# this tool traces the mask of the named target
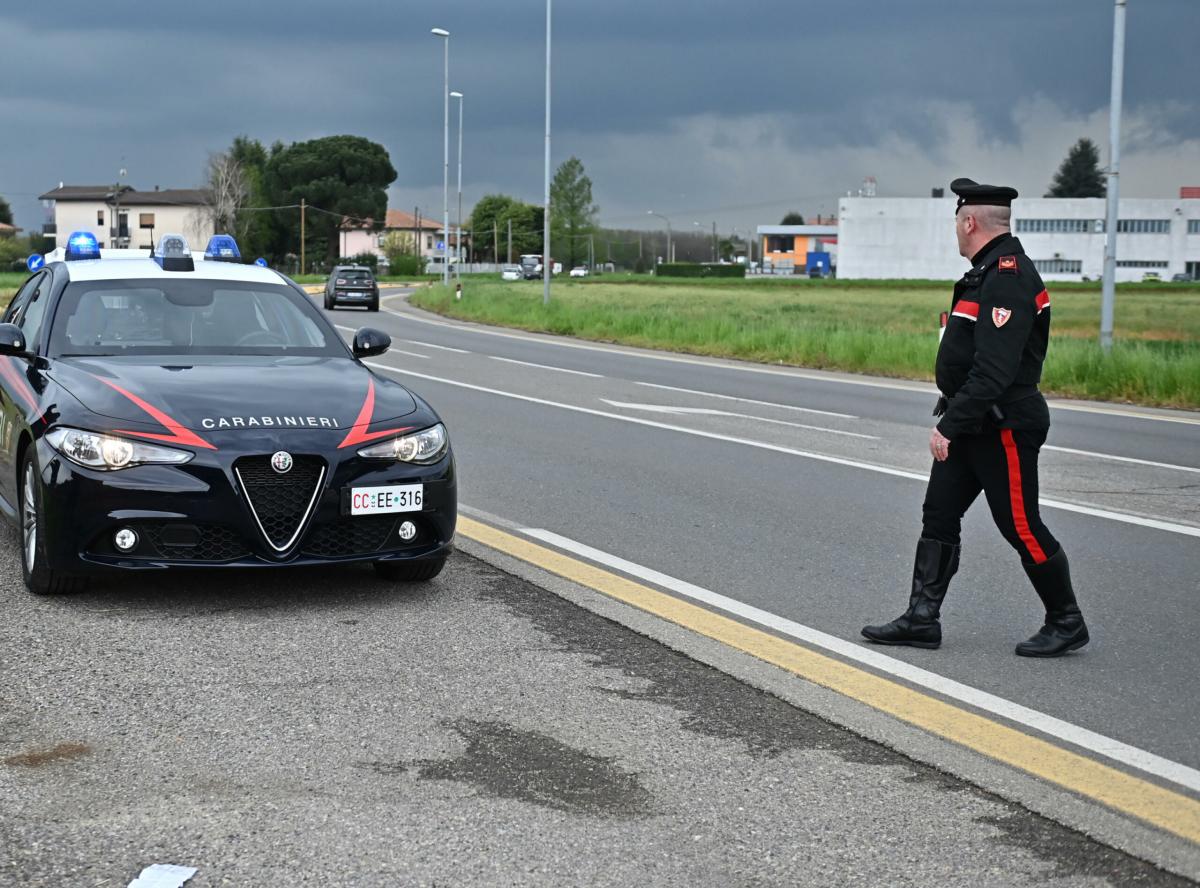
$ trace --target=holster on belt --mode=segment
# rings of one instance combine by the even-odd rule
[[[948,399],[944,396],[939,396],[932,414],[935,417],[939,417],[945,414],[948,408]]]

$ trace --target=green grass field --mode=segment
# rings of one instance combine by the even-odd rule
[[[770,279],[743,281],[669,281],[610,277],[583,281],[555,280],[551,306],[543,308],[541,282],[509,283],[464,278],[464,300],[457,302],[439,285],[415,293],[413,304],[453,317],[603,341],[707,355],[918,379],[931,379],[937,341],[938,314],[949,306],[950,284],[935,282],[871,282]],[[1043,381],[1045,391],[1074,397],[1190,408],[1200,407],[1200,286],[1149,284],[1117,288],[1116,346],[1106,356],[1098,346],[1100,293],[1098,285],[1052,285],[1054,333]]]

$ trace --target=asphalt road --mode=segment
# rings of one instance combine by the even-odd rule
[[[717,886],[802,885],[1177,886],[1186,882],[845,731],[467,555],[457,554],[437,581],[412,588],[381,583],[368,569],[210,574],[139,575],[101,583],[74,597],[34,598],[22,586],[14,532],[0,540],[0,886],[126,886],[145,866],[169,864],[198,868],[188,886],[631,885]]]
[[[541,529],[844,639],[857,641],[861,625],[895,617],[905,605],[929,455],[926,449],[932,399],[929,385],[688,358],[445,323],[391,298],[377,316],[340,310],[331,316],[346,332],[367,322],[391,333],[395,348],[375,363],[428,398],[445,418],[458,454],[462,503],[523,528]],[[1094,642],[1078,655],[1045,663],[1015,658],[1011,647],[1039,627],[1042,611],[1014,556],[979,502],[966,519],[963,562],[944,609],[945,643],[938,652],[888,648],[887,655],[1191,767],[1200,767],[1200,699],[1192,647],[1200,628],[1196,605],[1200,579],[1200,415],[1056,401],[1049,447],[1043,454],[1042,496],[1064,505],[1042,511],[1071,556],[1078,593]]]

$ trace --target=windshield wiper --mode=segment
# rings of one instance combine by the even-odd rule
[[[60,358],[87,357],[103,357],[116,356],[115,353],[63,353],[57,356]]]

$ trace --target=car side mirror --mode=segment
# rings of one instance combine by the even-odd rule
[[[391,347],[391,338],[388,334],[373,328],[363,327],[356,331],[353,340],[353,353],[356,358],[372,357],[382,354]],[[0,325],[1,327],[12,325]]]
[[[2,323],[0,327],[0,355],[24,356],[28,354],[26,338],[22,329],[13,323]]]

